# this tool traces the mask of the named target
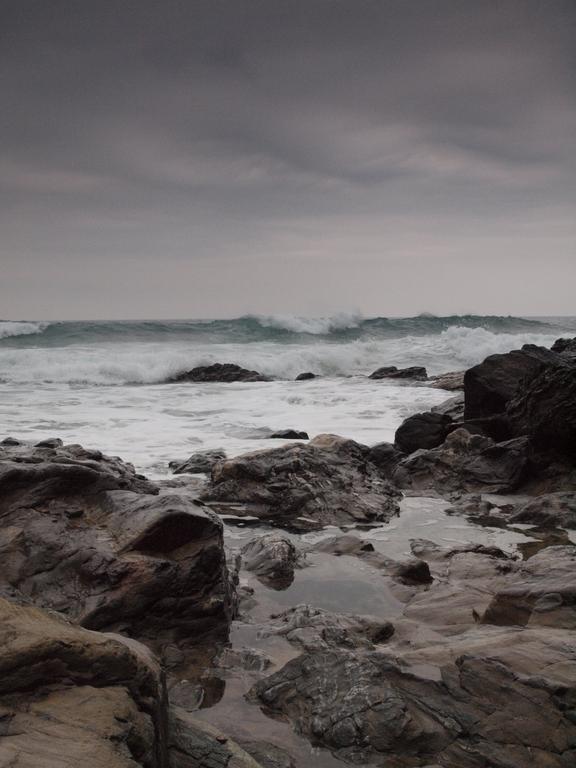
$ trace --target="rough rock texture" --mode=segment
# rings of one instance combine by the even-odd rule
[[[469,491],[480,491],[502,493],[513,491],[520,485],[528,459],[528,439],[523,437],[495,444],[490,438],[470,434],[466,429],[457,429],[450,433],[442,445],[434,449],[417,451],[401,461],[397,466],[392,476],[395,483],[402,488],[421,489],[434,489],[440,492]]]
[[[310,380],[314,379],[318,377],[318,375],[312,372],[305,372],[298,374],[295,379],[295,381],[301,381]]]
[[[145,649],[137,642],[85,630],[69,623],[56,614],[45,612],[31,605],[0,599],[0,765],[22,768],[77,768],[83,764],[92,768],[167,768],[168,763],[160,669]]]
[[[524,523],[529,523],[541,528],[552,528],[559,527],[571,529],[576,529],[576,492],[559,492],[538,496],[531,500],[514,507],[513,512],[509,518],[511,522]]]
[[[556,340],[552,346],[551,350],[567,357],[572,358],[576,357],[576,338],[561,338]]]
[[[276,431],[270,435],[269,434],[269,438],[274,439],[286,439],[305,440],[309,440],[309,435],[305,431],[301,431],[290,429]]]
[[[256,371],[247,370],[235,364],[228,363],[224,364],[217,363],[207,366],[200,366],[174,376],[167,380],[167,383],[188,382],[256,382],[271,381],[269,377],[263,375]]]
[[[464,390],[464,377],[465,371],[454,371],[430,377],[430,387],[451,391]]]
[[[415,366],[399,369],[395,366],[387,366],[376,369],[369,377],[369,378],[377,380],[384,379],[402,379],[427,380],[427,373],[426,368],[419,366]]]
[[[221,521],[183,489],[160,489],[135,473],[131,465],[76,446],[51,448],[3,445],[0,449],[0,585],[8,585],[31,597],[38,606],[59,611],[86,627],[126,632],[141,639],[173,634],[192,637],[228,626],[234,604],[224,557]]]
[[[484,623],[503,625],[539,625],[559,627],[576,630],[576,546],[557,546],[544,549],[522,564],[515,577],[503,588],[499,590],[485,612],[483,618]]]
[[[532,379],[544,369],[548,367],[560,367],[568,365],[560,355],[545,348],[532,345],[524,345],[521,350],[515,350],[505,354],[497,354],[489,356],[481,363],[467,370],[464,378],[465,400],[465,419],[482,418],[504,412],[508,403],[516,393],[521,384]]]
[[[564,716],[562,699],[567,696],[536,679],[524,680],[503,664],[489,658],[461,655],[454,663],[440,668],[440,680],[407,671],[383,653],[371,652],[361,655],[341,650],[317,650],[303,655],[287,663],[281,670],[256,684],[250,692],[251,699],[260,701],[268,711],[289,717],[298,731],[315,743],[328,747],[341,757],[356,762],[377,762],[388,756],[390,766],[426,766],[432,763],[452,767],[490,766],[496,768],[531,766],[539,768],[566,768],[575,757],[576,725]]]
[[[404,458],[404,454],[392,443],[384,442],[372,446],[368,454],[368,459],[381,470],[385,477],[390,478],[397,464]]]
[[[303,555],[297,549],[293,542],[288,538],[277,533],[270,533],[250,541],[242,549],[243,565],[247,570],[256,574],[261,581],[271,588],[278,590],[286,589],[294,581],[294,570],[302,564]]]
[[[286,445],[272,450],[249,453],[220,463],[214,467],[211,484],[201,497],[219,511],[233,511],[237,514],[250,515],[302,530],[320,527],[327,524],[386,521],[398,513],[398,492],[384,477],[383,473],[368,458],[369,448],[353,441],[330,435],[320,435],[307,444]]]
[[[576,464],[576,364],[572,367],[548,366],[518,390],[516,394],[508,403],[507,416],[517,434],[528,434],[536,448],[551,454],[566,457],[571,463]]]
[[[415,414],[406,419],[396,431],[395,436],[395,443],[402,452],[409,453],[421,449],[435,448],[443,443],[448,433],[452,421],[451,417],[445,414],[429,412]]]
[[[362,616],[339,614],[320,609],[309,605],[302,604],[291,608],[280,614],[272,616],[274,623],[271,628],[266,629],[266,635],[274,634],[283,636],[292,644],[306,650],[313,650],[333,648],[368,648],[373,649],[376,644],[384,643],[394,634],[394,628],[391,623],[373,616]]]
[[[296,765],[291,756],[284,750],[273,744],[265,742],[246,741],[242,741],[241,745],[250,755],[256,759],[263,768],[296,768]]]
[[[210,474],[213,466],[218,462],[227,458],[225,451],[222,449],[211,449],[213,450],[198,451],[194,453],[184,462],[170,462],[170,467],[174,474]]]

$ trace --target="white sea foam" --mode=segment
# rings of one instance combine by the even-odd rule
[[[298,333],[306,333],[314,335],[323,335],[336,331],[359,327],[362,323],[364,319],[360,313],[339,313],[332,316],[324,317],[304,317],[292,315],[278,315],[256,316],[254,317],[263,327],[267,327],[286,330]]]
[[[0,320],[0,339],[16,336],[27,335],[38,333],[42,331],[47,327],[48,323],[25,321],[10,321]]]

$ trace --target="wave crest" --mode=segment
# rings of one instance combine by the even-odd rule
[[[19,336],[41,333],[50,324],[45,322],[21,321],[12,321],[0,320],[0,339]]]

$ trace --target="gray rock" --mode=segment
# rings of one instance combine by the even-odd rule
[[[386,521],[398,513],[398,492],[385,478],[383,474],[368,458],[369,448],[353,441],[330,435],[320,435],[307,444],[299,443],[247,454],[217,464],[214,468],[211,483],[201,497],[220,512],[232,510],[238,515],[250,515],[300,530],[314,529],[329,524]]]
[[[278,590],[286,589],[294,581],[294,569],[301,566],[303,557],[298,551],[293,542],[285,536],[278,533],[270,533],[250,541],[242,549],[243,564],[246,569],[256,574],[263,583],[272,588]]]
[[[434,489],[439,492],[452,492],[456,491],[506,493],[514,490],[520,485],[528,459],[528,438],[518,438],[500,443],[496,443],[489,438],[471,434],[462,428],[450,433],[442,445],[434,449],[417,451],[401,461],[397,466],[392,476],[393,480],[399,487],[414,489]]]
[[[385,477],[390,478],[397,464],[404,458],[404,454],[393,443],[382,442],[371,447],[368,454],[368,459],[382,471]]]
[[[455,421],[462,421],[464,417],[464,393],[459,393],[440,404],[431,408],[431,412],[442,414],[449,416]]]
[[[559,527],[571,529],[576,529],[576,492],[559,492],[542,495],[515,507],[510,517],[510,522],[530,523],[540,528],[552,528]]]
[[[211,450],[198,451],[194,453],[184,462],[170,462],[170,467],[174,474],[210,474],[213,466],[218,462],[227,459],[226,452],[222,449],[213,449]]]
[[[303,372],[296,376],[295,381],[300,381],[311,380],[317,378],[318,376],[317,374],[310,372]]]
[[[309,438],[308,433],[291,429],[277,431],[269,435],[269,438],[273,439],[308,440]]]
[[[465,371],[454,371],[430,377],[430,386],[434,388],[444,389],[450,391],[464,390],[464,377]]]

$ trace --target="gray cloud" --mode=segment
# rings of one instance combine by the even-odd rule
[[[576,9],[572,2],[528,0],[210,0],[99,0],[2,0],[0,12],[0,315],[48,317],[213,316],[255,311],[325,312],[357,307],[369,314],[409,314],[420,310],[537,313],[574,312],[570,283],[576,278]]]

